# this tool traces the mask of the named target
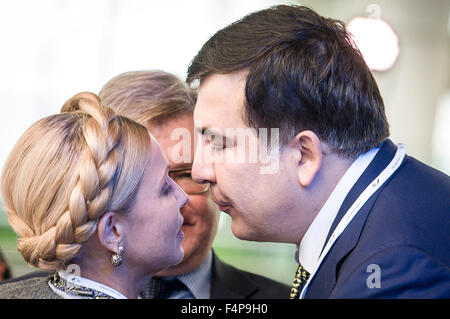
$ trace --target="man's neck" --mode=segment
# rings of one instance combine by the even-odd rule
[[[323,154],[322,167],[320,171],[318,190],[316,188],[317,196],[316,205],[313,212],[314,216],[316,216],[327,200],[334,189],[346,172],[351,165],[355,159],[349,159],[343,158],[334,153]]]
[[[299,202],[299,209],[307,211],[298,224],[304,226],[299,231],[296,241],[297,245],[300,242],[307,230],[328,199],[330,195],[345,173],[351,165],[354,159],[346,159],[341,157],[334,153],[323,153],[322,165],[313,182],[308,187],[304,189],[304,195]]]
[[[303,236],[298,248],[299,256],[299,262],[309,271],[314,271],[316,262],[319,258],[332,224],[337,215],[344,200],[352,188],[369,165],[379,150],[375,148],[366,153],[360,155],[357,159],[353,160],[350,166],[345,169],[345,164],[340,168],[345,170],[334,177],[338,180],[335,181],[331,192],[323,203],[321,208],[315,215],[314,219]]]

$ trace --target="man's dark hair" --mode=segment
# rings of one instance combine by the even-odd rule
[[[307,7],[281,5],[250,14],[219,31],[206,42],[189,66],[187,80],[190,85],[196,80],[201,81],[211,74],[227,74],[239,71],[248,71],[245,89],[245,103],[243,113],[244,122],[249,126],[257,129],[279,127],[282,146],[303,130],[312,130],[338,154],[345,157],[354,157],[377,146],[389,136],[389,129],[384,110],[384,104],[375,80],[347,31],[343,22],[323,17]]]

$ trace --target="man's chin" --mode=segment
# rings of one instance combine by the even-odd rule
[[[261,241],[258,236],[256,232],[255,232],[246,225],[241,220],[237,221],[234,219],[232,219],[231,228],[233,235],[242,240],[251,241]]]

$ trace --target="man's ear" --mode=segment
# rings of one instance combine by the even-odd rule
[[[322,164],[322,151],[321,142],[317,135],[311,131],[307,130],[303,131],[295,136],[296,147],[297,147],[301,157],[298,166],[298,171],[297,175],[298,181],[301,186],[306,187],[310,185],[313,181],[315,177],[320,169]]]
[[[123,241],[123,226],[119,217],[116,213],[112,212],[107,212],[101,216],[99,220],[98,225],[97,231],[99,240],[102,245],[111,252],[118,253],[118,248],[119,244]]]

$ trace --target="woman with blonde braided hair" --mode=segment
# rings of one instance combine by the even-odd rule
[[[45,278],[39,277],[0,285],[0,298],[137,298],[142,287],[154,273],[181,261],[183,256],[180,208],[186,204],[188,197],[168,176],[168,162],[156,141],[143,126],[125,117],[117,115],[112,109],[102,104],[99,97],[89,92],[83,92],[76,95],[65,103],[60,113],[40,120],[31,126],[21,137],[10,154],[3,169],[1,184],[3,202],[10,224],[18,236],[18,250],[30,265],[51,273],[50,277]]]

